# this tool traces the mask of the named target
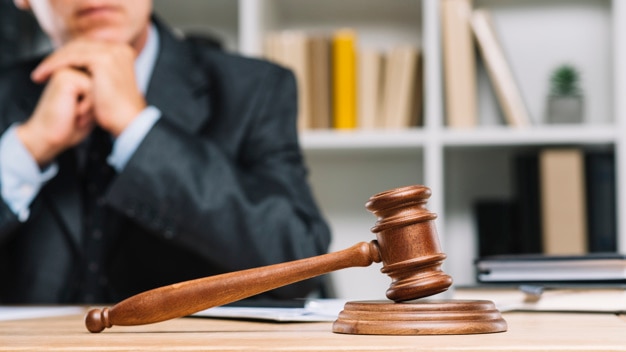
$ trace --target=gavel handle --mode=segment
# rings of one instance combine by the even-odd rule
[[[293,283],[349,267],[368,266],[381,260],[377,241],[359,243],[349,248],[340,251],[309,258],[213,276],[178,283],[147,291],[128,298],[109,308],[89,310],[85,318],[85,323],[88,330],[93,333],[99,332],[114,325],[138,325],[154,323],[192,314],[205,309],[226,304]]]

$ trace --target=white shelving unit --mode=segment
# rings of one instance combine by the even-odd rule
[[[626,2],[618,0],[475,0],[475,7],[486,7],[491,10],[505,50],[535,124],[528,129],[511,129],[503,124],[490,84],[480,67],[478,80],[480,127],[470,130],[448,130],[444,124],[439,0],[187,0],[183,1],[155,0],[155,8],[169,23],[184,30],[205,31],[219,35],[224,39],[226,48],[251,56],[260,56],[265,32],[281,29],[329,30],[345,27],[355,28],[359,34],[359,45],[385,47],[398,42],[409,42],[421,46],[424,57],[424,126],[415,129],[392,131],[313,131],[302,133],[301,140],[310,170],[311,181],[318,200],[333,229],[334,237],[331,250],[338,250],[374,238],[369,230],[376,219],[363,208],[371,194],[407,184],[425,184],[434,191],[428,207],[439,215],[437,222],[440,240],[448,256],[444,269],[459,283],[472,283],[474,279],[472,263],[477,252],[471,204],[478,198],[511,196],[511,157],[521,150],[546,146],[573,145],[615,149],[618,177],[618,219],[626,219],[626,189],[624,181],[626,173],[626,101],[620,98],[626,93],[626,70],[622,67],[626,59]],[[554,126],[542,124],[543,100],[547,92],[547,78],[551,69],[564,62],[575,63],[582,71],[587,118],[582,125]],[[383,298],[390,279],[378,272],[380,265],[349,269],[331,274],[337,295],[344,298],[373,299]],[[626,225],[619,223],[618,249],[626,254]]]

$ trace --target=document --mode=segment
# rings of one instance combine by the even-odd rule
[[[0,321],[4,321],[41,318],[50,317],[76,315],[80,315],[85,313],[85,308],[77,306],[0,306]]]
[[[538,255],[528,254],[491,256],[478,259],[475,264],[478,274],[478,281],[484,283],[569,283],[626,283],[626,255],[615,253],[592,253],[585,255]]]
[[[626,286],[620,285],[551,285],[545,286],[531,285],[509,286],[491,286],[477,285],[479,286],[458,287],[454,289],[453,299],[482,300],[491,300],[501,312],[512,311],[588,312],[617,314],[626,312]]]
[[[192,315],[194,317],[221,318],[252,320],[259,320],[281,322],[323,322],[336,320],[346,301],[341,299],[312,299],[305,301],[303,307],[258,307],[246,306],[242,307],[236,306],[223,306],[211,308],[199,312]]]

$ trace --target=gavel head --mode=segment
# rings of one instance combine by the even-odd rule
[[[434,222],[436,214],[429,212],[425,205],[431,194],[430,189],[424,186],[416,185],[393,189],[379,193],[371,197],[365,207],[374,214],[378,219],[371,231],[376,234],[380,254],[383,265],[381,271],[391,277],[392,282],[386,294],[389,299],[397,302],[411,300],[425,297],[445,291],[452,285],[452,278],[441,270],[441,265],[446,256],[441,250]]]

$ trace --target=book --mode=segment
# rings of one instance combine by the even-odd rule
[[[356,46],[357,37],[355,31],[350,29],[340,29],[333,34],[332,41],[332,76],[333,108],[333,127],[337,129],[353,129],[357,127],[357,108],[356,97],[357,99],[356,73],[357,69]]]
[[[513,246],[516,250],[512,253],[543,253],[542,240],[542,227],[541,210],[539,164],[538,154],[535,152],[524,152],[518,154],[513,157],[513,179],[516,217],[516,233]]]
[[[507,282],[514,283],[626,283],[626,256],[618,253],[594,253],[583,255],[548,255],[534,254],[498,255],[479,258],[475,263],[478,282],[487,283]]]
[[[309,73],[310,77],[309,81],[310,85],[309,89],[310,99],[310,113],[311,123],[309,127],[315,129],[329,129],[331,126],[331,100],[330,83],[331,79],[330,46],[330,39],[328,35],[324,34],[311,34],[308,41],[309,59]]]
[[[614,151],[607,150],[589,150],[577,152],[583,154],[584,174],[584,186],[579,179],[577,189],[584,188],[584,200],[579,199],[576,203],[583,202],[586,213],[586,246],[582,244],[585,240],[579,234],[577,242],[578,246],[586,248],[583,252],[615,252],[617,247],[616,190]],[[542,199],[540,187],[539,152],[522,152],[513,157],[514,195],[517,206],[516,224],[517,233],[514,246],[515,250],[509,253],[543,253],[542,206]],[[567,180],[561,182],[558,176],[554,181],[560,187],[565,186],[565,182],[574,182],[569,175]],[[555,222],[556,218],[552,217],[547,222]],[[565,201],[559,195],[552,197]]]
[[[471,128],[477,126],[477,93],[475,48],[470,21],[472,10],[472,0],[442,0],[441,5],[444,81],[445,93],[445,110],[447,126],[451,128]]]
[[[539,151],[540,187],[542,230],[542,240],[543,254],[583,254],[587,252],[587,224],[584,167],[584,152],[579,148],[549,148]]]
[[[384,70],[385,57],[383,51],[371,48],[361,50],[359,55],[358,90],[358,122],[359,128],[366,129],[375,129],[384,127],[382,116],[382,105],[384,80],[383,76]]]
[[[616,185],[615,155],[613,151],[590,151],[585,154],[585,170],[587,209],[587,222],[588,248],[589,252],[613,252],[617,251],[617,220],[616,197],[617,190]]]
[[[418,48],[411,45],[399,45],[392,48],[388,54],[385,69],[385,78],[382,109],[382,114],[384,121],[384,127],[391,129],[400,129],[418,125],[420,121],[422,98],[422,83],[421,56]]]
[[[525,127],[530,125],[530,118],[528,112],[508,61],[499,40],[489,11],[484,9],[476,9],[473,12],[470,20],[473,32],[490,79],[504,116],[505,120],[510,126],[517,127]]]
[[[478,249],[479,257],[502,254],[518,253],[518,249],[515,241],[518,236],[517,230],[519,226],[517,222],[517,215],[515,202],[508,199],[481,199],[474,204],[474,208],[478,238]]]
[[[309,129],[312,123],[310,85],[309,58],[308,37],[306,33],[302,31],[295,31],[287,30],[268,34],[265,40],[265,57],[269,60],[282,65],[292,70],[296,78],[298,106],[298,114],[297,118],[299,130]]]
[[[34,305],[32,306],[20,305],[14,306],[0,306],[0,321],[7,321],[29,319],[34,319],[55,317],[68,316],[83,316],[86,312],[86,307],[82,306],[72,306],[50,305]]]
[[[501,312],[516,311],[559,312],[578,312],[611,313],[617,314],[626,312],[626,286],[621,284],[607,285],[484,285],[453,287],[453,299],[468,300],[491,300]]]

